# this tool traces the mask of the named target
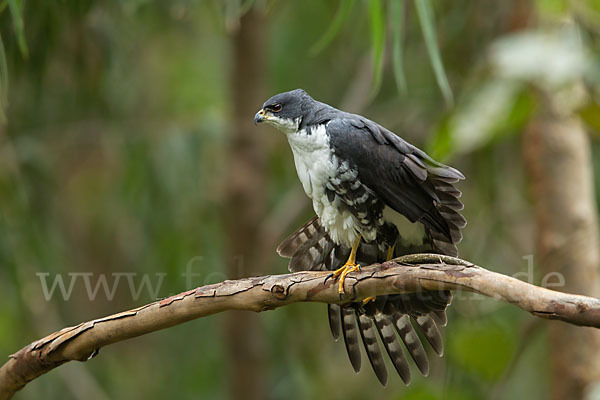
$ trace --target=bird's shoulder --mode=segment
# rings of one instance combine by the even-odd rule
[[[436,161],[422,150],[406,141],[391,131],[379,124],[360,115],[341,112],[336,117],[329,120],[325,123],[326,130],[333,148],[339,153],[352,158],[360,153],[369,155],[370,161],[381,164],[393,163],[397,165],[401,164],[422,181],[430,173],[444,177],[461,181],[465,177],[457,170]]]
[[[407,154],[417,154],[422,153],[420,150],[389,130],[377,123],[367,118],[360,115],[340,112],[340,115],[327,121],[326,126],[327,132],[332,139],[341,142],[360,142],[364,145],[381,146],[390,146],[400,153]]]

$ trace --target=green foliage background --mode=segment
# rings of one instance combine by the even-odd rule
[[[223,199],[227,123],[231,116],[231,45],[228,27],[246,7],[262,7],[267,14],[267,90],[269,94],[301,87],[318,99],[339,106],[365,60],[374,71],[363,113],[464,172],[468,180],[461,186],[468,223],[460,249],[462,257],[507,274],[529,271],[526,256],[534,253],[531,204],[522,165],[519,134],[537,108],[536,82],[499,75],[488,63],[491,45],[515,33],[512,24],[524,2],[532,13],[531,31],[559,31],[566,16],[574,20],[592,67],[600,60],[597,37],[600,11],[599,2],[535,1],[319,1],[222,2],[218,1],[45,1],[5,0],[0,3],[0,107],[0,355],[6,356],[32,341],[63,326],[127,309],[154,300],[145,290],[134,300],[125,284],[118,286],[112,301],[101,293],[90,302],[83,285],[77,283],[68,302],[56,295],[46,302],[37,273],[62,274],[92,271],[92,285],[98,275],[124,272],[148,274],[153,282],[165,273],[158,297],[225,279],[224,264]],[[451,309],[445,335],[447,351],[443,359],[433,358],[431,377],[423,378],[413,369],[414,382],[407,388],[394,377],[387,389],[380,388],[367,365],[355,377],[341,343],[331,341],[322,304],[300,304],[258,315],[265,329],[269,365],[266,373],[271,398],[504,399],[520,398],[543,399],[548,396],[548,352],[544,324],[512,307],[475,296],[459,295]],[[67,381],[84,371],[78,382],[111,398],[226,398],[228,384],[219,314],[103,349],[98,357],[85,365],[66,365],[31,383],[18,398],[80,398]],[[270,208],[275,208],[288,192],[299,187],[288,146],[283,137],[259,126],[255,135],[277,135],[269,148]],[[595,133],[599,129],[598,83],[593,76],[583,76],[590,93],[576,110]],[[479,115],[487,122],[476,141],[460,139],[457,118],[470,121]],[[284,273],[287,262],[274,256],[264,273]],[[597,187],[600,171],[598,135],[592,132]],[[182,275],[189,266],[200,275],[188,283]],[[503,103],[495,107],[499,92],[489,87],[515,88],[502,93]],[[308,200],[297,226],[313,213]]]

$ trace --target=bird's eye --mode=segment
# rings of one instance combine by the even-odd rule
[[[282,107],[281,104],[277,103],[275,103],[269,107],[271,111],[276,112],[277,112],[281,111]]]

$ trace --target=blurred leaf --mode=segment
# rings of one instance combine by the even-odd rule
[[[22,16],[22,12],[20,6],[21,5],[19,0],[8,0],[8,3],[16,33],[18,45],[22,55],[26,58],[28,57],[28,50],[25,37],[24,30],[24,25]]]
[[[600,31],[600,1],[596,0],[581,0],[577,1],[569,1],[569,9],[570,13],[580,27],[590,29],[596,36]]]
[[[536,0],[536,7],[538,14],[542,16],[553,17],[558,17],[565,16],[568,10],[567,4],[567,0]]]
[[[550,90],[556,90],[579,81],[588,71],[594,68],[591,58],[585,47],[578,29],[574,26],[565,26],[560,29],[543,31],[537,30],[530,30],[504,37],[494,42],[490,50],[490,59],[491,65],[496,74],[507,79],[531,82]]]
[[[246,0],[240,5],[240,9],[239,11],[240,15],[243,15],[247,13],[253,6],[255,2],[255,0]]]
[[[0,14],[5,9],[8,4],[8,0],[2,0],[4,1],[0,2]]]
[[[402,395],[397,397],[398,400],[436,400],[440,399],[447,400],[468,400],[476,398],[470,392],[471,388],[465,387],[456,388],[446,387],[443,392],[436,390],[434,386],[428,383],[417,382],[417,383],[406,388]]]
[[[579,110],[579,114],[583,121],[590,127],[598,133],[600,130],[600,105],[594,102],[593,102],[586,105],[586,106]]]
[[[318,54],[328,46],[338,33],[343,25],[354,5],[355,0],[341,0],[337,11],[333,21],[323,36],[313,45],[309,51],[310,55],[313,56]]]
[[[446,116],[441,122],[433,135],[431,135],[426,147],[426,152],[435,159],[443,162],[453,154],[454,145],[453,145],[452,136],[449,125],[449,116]]]
[[[437,400],[440,398],[431,387],[421,384],[422,385],[417,385],[409,387],[406,391],[399,399],[401,398],[404,400]]]
[[[6,56],[3,41],[0,34],[0,123],[6,122],[5,108],[7,104],[8,90],[8,72]]]
[[[496,380],[501,377],[504,371],[508,366],[511,360],[516,347],[516,339],[514,335],[505,328],[494,323],[480,323],[478,324],[463,324],[453,326],[453,334],[449,339],[449,352],[453,360],[467,370],[472,372],[484,379],[491,381]]]
[[[600,0],[583,0],[578,2],[588,5],[586,6],[595,11],[600,12]]]
[[[390,3],[392,19],[393,41],[393,62],[394,76],[399,93],[405,95],[407,92],[407,86],[403,63],[403,38],[405,1],[403,0],[395,0]]]
[[[528,121],[534,110],[536,105],[533,97],[529,91],[520,90],[508,114],[502,124],[498,125],[499,134],[512,132],[517,133],[521,131],[524,126]]]
[[[372,54],[373,58],[372,63],[373,67],[372,84],[371,90],[369,96],[371,99],[375,97],[379,91],[381,85],[383,68],[383,53],[385,42],[385,25],[383,8],[381,0],[370,0],[368,9],[370,25]]]
[[[442,123],[428,145],[428,149],[434,158],[445,159],[451,155],[468,153],[487,145],[491,142],[510,133],[518,133],[529,118],[534,107],[534,102],[529,92],[523,90],[518,83],[504,80],[491,80],[483,83],[467,94],[454,110]]]
[[[415,0],[415,4],[417,13],[426,45],[429,56],[438,85],[443,95],[447,105],[451,106],[453,103],[453,94],[446,75],[436,38],[433,14],[431,8],[431,4],[429,0]]]

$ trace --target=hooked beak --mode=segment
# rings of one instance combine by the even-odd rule
[[[264,122],[266,115],[266,114],[263,108],[256,113],[254,117],[254,122],[256,126],[259,122],[260,123]]]

